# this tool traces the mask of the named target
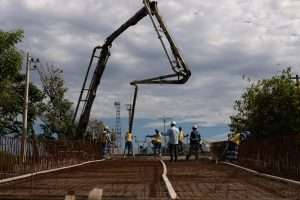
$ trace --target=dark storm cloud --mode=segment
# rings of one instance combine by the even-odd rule
[[[137,117],[144,117],[171,116],[187,122],[196,122],[206,126],[211,126],[228,122],[228,117],[232,112],[232,104],[241,94],[247,83],[241,76],[249,77],[254,80],[270,76],[291,64],[296,72],[300,72],[299,51],[300,46],[299,15],[295,1],[290,0],[276,1],[272,0],[252,1],[226,0],[220,4],[219,0],[205,1],[186,0],[182,1],[171,0],[165,1],[160,0],[158,5],[167,25],[192,72],[191,78],[185,85],[175,86],[141,86],[137,107]],[[103,44],[105,38],[143,6],[140,0],[112,0],[108,1],[88,0],[68,0],[64,1],[52,0],[1,0],[0,9],[0,23],[1,29],[6,30],[21,28],[25,30],[25,38],[20,48],[26,50],[39,57],[42,61],[52,63],[63,68],[67,86],[69,87],[68,96],[76,103],[92,50],[95,46]],[[129,85],[129,81],[167,73],[171,71],[149,19],[145,18],[115,41],[111,50],[112,54],[103,76],[93,108],[93,116],[100,116],[111,117],[114,113],[113,101],[121,100],[123,104],[128,103],[133,94],[133,88]]]

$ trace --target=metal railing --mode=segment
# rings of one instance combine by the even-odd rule
[[[99,159],[100,157],[100,145],[96,143],[84,141],[66,141],[50,140],[36,141],[28,139],[26,143],[27,148],[26,153],[26,157],[25,161],[22,160],[21,153],[21,138],[16,138],[1,136],[0,139],[0,179],[11,177],[27,173],[37,172],[38,171],[56,168],[80,163],[85,161]]]
[[[295,135],[277,136],[263,139],[252,138],[241,144],[239,150],[239,162],[244,165],[264,172],[286,177],[300,180],[300,157],[299,159],[300,151],[300,134]]]
[[[258,138],[252,137],[241,143],[239,147],[238,160],[239,164],[259,171],[279,176],[300,180],[300,157],[299,159],[300,151],[300,134],[293,134],[295,135],[275,136],[264,138]],[[211,150],[215,157],[220,159],[220,160],[225,158],[225,151],[226,141],[219,142],[211,143]]]

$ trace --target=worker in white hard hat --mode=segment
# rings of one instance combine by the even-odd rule
[[[193,125],[192,130],[190,136],[190,144],[189,153],[186,157],[186,160],[189,160],[189,157],[193,154],[195,155],[195,159],[198,160],[198,154],[200,148],[201,152],[203,152],[201,146],[200,147],[201,136],[198,130],[198,126],[197,125]]]
[[[177,127],[176,126],[176,122],[174,121],[172,121],[170,125],[171,126],[167,131],[167,132],[162,135],[164,135],[169,137],[169,147],[170,157],[170,161],[174,161],[173,160],[177,161],[178,147],[178,141],[179,131]]]

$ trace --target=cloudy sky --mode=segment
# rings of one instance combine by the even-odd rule
[[[226,126],[229,122],[229,116],[233,113],[232,104],[240,96],[247,83],[241,76],[249,77],[254,80],[270,77],[287,66],[293,66],[294,73],[300,73],[300,0],[212,0],[208,1],[198,0],[158,0],[159,9],[168,27],[192,72],[191,78],[185,85],[169,86],[141,86],[136,111],[136,116],[142,123],[135,123],[136,130],[143,131],[161,126],[161,120],[157,119],[164,116],[171,117],[186,127],[194,123],[198,124],[205,129],[212,128],[205,134],[212,139],[220,137],[226,130]],[[0,0],[0,29],[9,30],[20,28],[25,31],[25,38],[20,48],[39,58],[44,63],[49,62],[62,68],[69,89],[68,96],[74,103],[77,101],[86,69],[93,47],[104,43],[105,38],[142,7],[142,0],[30,0]],[[120,99],[122,106],[122,116],[126,117],[125,103],[129,103],[134,89],[129,85],[129,81],[167,73],[170,69],[159,42],[150,21],[147,17],[116,40],[111,50],[111,56],[106,69],[93,107],[92,116],[99,119],[108,119],[110,124],[115,114],[113,102]],[[38,82],[37,74],[33,74],[33,81]],[[122,127],[126,130],[126,122]]]

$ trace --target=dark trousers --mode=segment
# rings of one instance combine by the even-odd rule
[[[238,159],[238,145],[230,141],[227,144],[227,146],[226,159],[230,161],[234,161]]]
[[[128,151],[127,155],[130,156],[128,155],[133,155],[133,151],[132,142],[127,141],[125,144],[124,155],[125,155],[127,149]]]
[[[178,148],[179,153],[183,153],[183,142],[179,141]]]
[[[198,143],[192,144],[194,143],[190,144],[189,152],[187,156],[186,155],[186,160],[189,160],[189,157],[193,154],[195,155],[195,159],[198,160],[199,156],[199,154],[200,144]]]
[[[101,143],[100,150],[100,157],[103,158],[105,154],[106,143]]]
[[[174,157],[176,162],[177,161],[178,147],[178,145],[176,144],[169,144],[170,158],[170,159],[172,162]]]
[[[155,143],[154,146],[154,153],[155,157],[156,155],[160,155],[161,153],[161,143]]]

